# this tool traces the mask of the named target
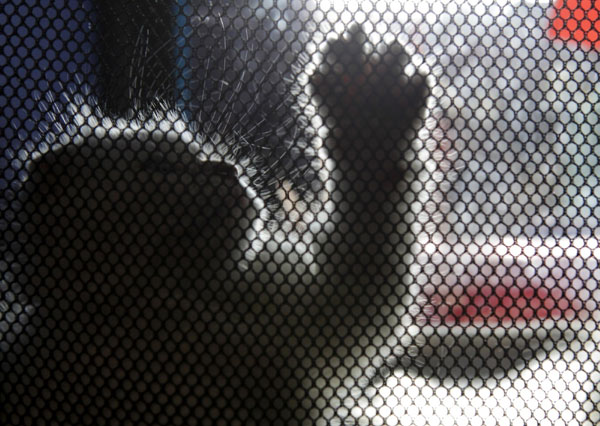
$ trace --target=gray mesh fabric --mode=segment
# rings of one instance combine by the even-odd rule
[[[0,424],[105,425],[428,425],[539,424],[592,425],[600,423],[600,319],[598,201],[600,110],[598,43],[600,4],[590,1],[248,1],[7,0],[0,15]]]

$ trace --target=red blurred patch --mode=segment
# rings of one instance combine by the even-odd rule
[[[528,285],[522,289],[517,286],[507,287],[502,285],[492,286],[487,285],[482,287],[472,285],[465,288],[464,293],[457,297],[453,296],[447,297],[446,303],[438,307],[437,312],[445,324],[451,326],[456,324],[465,325],[484,325],[495,326],[502,325],[506,326],[523,322],[528,322],[534,319],[542,320],[547,319],[563,319],[572,320],[583,307],[582,301],[578,299],[576,291],[572,289],[548,288]]]
[[[594,48],[600,51],[600,0],[557,0],[550,14],[551,24],[548,30],[548,36],[552,39],[560,39],[569,42],[573,42],[582,47],[587,49]]]

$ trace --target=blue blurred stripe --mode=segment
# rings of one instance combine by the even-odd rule
[[[177,74],[176,85],[176,101],[178,106],[186,115],[190,115],[189,105],[192,97],[189,83],[191,71],[189,64],[192,52],[188,42],[192,29],[190,22],[190,17],[192,14],[192,6],[189,0],[176,0],[174,6],[175,22],[174,35],[176,38],[176,57],[175,65]]]
[[[47,92],[59,94],[64,92],[79,93],[82,84],[95,85],[98,59],[94,47],[96,41],[93,0],[3,0],[0,9],[0,193],[14,183],[11,175],[23,166],[18,160],[20,150],[32,150],[35,139],[33,135],[37,130],[38,104]]]

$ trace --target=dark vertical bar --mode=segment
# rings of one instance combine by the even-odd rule
[[[109,113],[120,114],[131,108],[143,108],[158,98],[171,102],[175,102],[175,82],[176,78],[174,70],[175,40],[173,33],[175,21],[171,3],[167,1],[147,0],[130,1],[116,0],[97,0],[99,33],[100,62],[101,70],[100,83],[103,89],[102,102]]]
[[[192,32],[188,14],[192,11],[192,6],[190,0],[177,0],[173,6],[173,12],[175,16],[176,55],[175,67],[177,71],[176,84],[176,100],[177,104],[186,115],[191,114],[188,107],[191,101],[190,76],[192,71],[189,64],[192,52],[188,39]]]

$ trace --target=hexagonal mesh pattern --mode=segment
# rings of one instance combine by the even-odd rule
[[[600,423],[599,197],[600,69],[598,45],[600,3],[591,1],[302,1],[8,0],[0,13],[0,407],[0,424],[91,425],[420,425],[545,424],[592,425]]]

